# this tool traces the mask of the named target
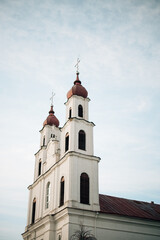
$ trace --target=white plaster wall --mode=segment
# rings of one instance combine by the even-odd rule
[[[35,155],[35,164],[34,177],[34,181],[39,177],[38,174],[39,161],[41,160],[42,162],[41,170],[41,174],[45,173],[55,162],[59,160],[60,154],[60,142],[59,144],[60,138],[60,129],[54,126],[52,126],[46,125],[41,131],[41,148]],[[43,142],[43,138],[45,135],[45,141],[46,145],[44,146],[42,146]],[[55,134],[55,138],[51,138],[51,134]]]
[[[47,153],[47,157],[44,171],[46,171],[52,166],[59,160],[60,152],[60,144],[58,140],[50,139],[49,143],[48,143],[46,151]]]
[[[30,187],[30,204],[29,211],[28,224],[31,224],[32,208],[33,199],[36,198],[36,213],[35,218],[36,222],[39,218],[43,217],[52,212],[53,213],[57,212],[67,206],[71,206],[76,207],[83,209],[95,210],[98,211],[99,209],[98,184],[98,163],[99,159],[95,157],[77,154],[72,154],[68,153],[65,157],[58,162],[45,174],[37,179],[35,183]],[[80,176],[84,171],[88,174],[90,181],[90,205],[80,204]],[[59,208],[60,194],[60,181],[63,176],[65,180],[64,204],[65,205]],[[50,201],[49,208],[46,209],[46,187],[48,182],[50,182]]]
[[[160,223],[154,221],[144,220],[133,218],[129,218],[121,216],[120,217],[115,215],[111,216],[106,214],[99,214],[99,215],[96,222],[97,227],[96,228],[96,232],[98,240],[102,240],[106,239],[106,237],[111,240],[121,239],[122,240],[156,240],[160,239]]]
[[[36,205],[35,222],[36,222],[45,215],[48,214],[44,211],[46,210],[45,207],[46,185],[48,182],[49,180],[51,183],[52,178],[52,174],[51,176],[44,178],[41,177],[38,181],[34,183],[34,185],[30,187],[30,206],[28,210],[29,211],[28,216],[29,214],[28,221],[28,225],[31,224],[32,212],[33,199],[36,198]],[[51,200],[52,198],[52,183],[51,185]]]
[[[39,163],[40,159],[42,163],[41,168],[41,175],[45,172],[44,163],[45,163],[47,158],[47,154],[46,147],[42,147],[35,155],[35,163],[34,178],[34,182],[38,177],[39,179],[38,173]]]
[[[31,188],[30,193],[30,204],[29,213],[28,224],[31,224],[32,214],[32,209],[34,197],[36,200],[36,206],[35,221],[39,220],[37,219],[41,217],[41,210],[40,212],[41,204],[41,195],[42,181],[41,181],[37,184],[35,184],[37,185],[33,187],[35,188]]]
[[[65,139],[66,133],[69,133],[69,150],[67,151],[74,151],[89,155],[93,155],[94,154],[93,145],[93,123],[87,122],[83,120],[79,120],[74,118],[69,120],[68,121],[61,130],[61,140],[60,144],[61,152],[61,156],[62,158],[65,153]],[[85,132],[86,136],[86,150],[84,150],[78,149],[78,134],[80,130],[82,130]]]
[[[59,239],[59,234],[62,238],[62,240],[69,240],[68,235],[69,237],[69,215],[67,214],[67,210],[63,210],[65,211],[59,213],[55,216],[53,217],[54,221],[53,224],[54,222],[55,228],[55,234],[54,239],[57,240]]]
[[[43,197],[42,203],[43,201],[42,212],[42,217],[43,217],[49,214],[54,208],[53,202],[55,201],[55,196],[56,194],[54,184],[54,177],[55,171],[52,171],[51,173],[47,175],[44,179],[44,190],[42,194],[42,199]],[[46,208],[46,195],[47,185],[49,181],[50,183],[50,197],[49,206],[50,207]]]
[[[34,176],[34,181],[39,177],[38,175],[39,161],[43,162],[42,163],[41,168],[41,173],[42,175],[44,171],[43,164],[46,160],[46,148],[44,147],[38,151],[35,155],[35,161]]]
[[[71,202],[70,206],[75,207],[82,209],[89,210],[93,210],[98,211],[99,209],[99,199],[98,178],[98,165],[99,159],[94,157],[93,158],[88,156],[88,159],[84,154],[83,156],[78,154],[77,155],[73,154],[70,154],[69,158],[68,156],[69,164],[69,199],[67,199]],[[87,173],[89,177],[89,182],[90,186],[89,191],[90,189],[89,197],[90,197],[89,201],[89,205],[80,203],[80,177],[83,172]]]
[[[57,175],[56,176],[56,180],[55,184],[57,185],[57,189],[56,204],[56,208],[59,208],[59,209],[57,209],[57,211],[62,208],[66,206],[66,200],[67,201],[68,201],[68,197],[69,193],[68,193],[69,177],[69,161],[67,161],[61,160],[58,164],[56,168]],[[60,208],[59,207],[60,197],[60,185],[61,179],[63,176],[65,180],[64,193],[64,204],[65,206],[60,207]]]
[[[28,211],[28,225],[31,224],[32,210],[33,199],[36,198],[36,209],[35,220],[36,222],[39,218],[43,217],[52,212],[53,213],[58,211],[66,206],[69,196],[68,190],[69,180],[69,161],[63,161],[63,160],[54,165],[48,172],[42,176],[39,177],[29,189],[30,189],[30,197]],[[60,183],[61,179],[64,175],[65,183],[64,204],[65,205],[59,208],[60,194]],[[50,201],[49,208],[46,209],[46,187],[48,182],[50,182]]]
[[[67,102],[65,103],[66,107],[66,121],[68,120],[69,116],[69,111],[70,107],[72,109],[72,113],[71,117],[82,118],[78,116],[78,105],[82,105],[83,109],[83,119],[88,120],[88,102],[90,101],[89,98],[84,98],[80,96],[74,95],[70,98],[69,98]]]
[[[32,206],[31,204],[32,200],[32,189],[29,190],[28,204],[27,218],[27,225],[26,224],[25,230],[27,230],[27,227],[31,222],[31,218]]]
[[[41,137],[40,138],[40,147],[43,146],[43,139],[45,135],[45,145],[47,145],[51,137],[51,134],[54,134],[55,135],[55,139],[58,140],[60,140],[60,132],[59,128],[53,125],[54,126],[46,125],[41,129],[43,130],[40,130]]]
[[[91,230],[91,233],[94,234],[97,239],[98,240],[118,240],[116,239],[125,240],[159,240],[160,238],[160,222],[146,220],[126,217],[115,215],[103,214],[101,213],[97,215],[96,212],[86,212],[78,210],[70,209],[72,210],[69,210],[71,214],[69,214],[70,218],[69,219],[70,224],[69,229],[69,235],[70,237],[75,231],[80,229],[80,225],[84,226],[86,230]]]
[[[142,219],[126,217],[116,215],[112,215],[100,213],[98,215],[96,211],[86,211],[78,209],[72,208],[66,208],[62,211],[60,211],[52,216],[51,215],[41,219],[41,221],[36,223],[29,228],[29,231],[23,234],[24,239],[27,240],[35,239],[42,240],[57,240],[59,235],[61,235],[63,240],[69,240],[71,236],[75,231],[80,229],[80,225],[84,226],[86,230],[90,230],[92,234],[94,234],[97,240],[118,240],[116,239],[125,240],[160,240],[160,222],[146,220]]]
[[[54,220],[52,216],[45,216],[47,217],[40,219],[42,220],[29,227],[29,231],[23,233],[23,238],[26,240],[53,240],[58,238],[55,238],[55,233]]]

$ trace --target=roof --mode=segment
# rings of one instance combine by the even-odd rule
[[[112,214],[124,216],[140,218],[151,220],[153,220],[160,221],[160,205],[152,202],[151,203],[133,200],[132,200],[121,198],[105,195],[99,194],[100,206],[100,212],[108,214]]]
[[[67,96],[68,100],[71,96],[75,95],[80,96],[84,98],[87,98],[88,94],[87,90],[81,85],[81,81],[79,79],[79,72],[77,72],[77,77],[75,81],[74,80],[74,84],[72,88],[68,91]]]
[[[59,125],[59,121],[54,114],[53,107],[53,105],[51,105],[51,108],[49,112],[49,115],[45,121],[44,120],[43,127],[46,125],[50,125],[51,126],[55,125],[57,128]]]

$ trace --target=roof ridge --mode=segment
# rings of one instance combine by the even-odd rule
[[[139,200],[133,199],[122,197],[113,196],[104,194],[99,194],[100,197],[100,195],[103,196],[119,199],[122,199],[130,201],[134,201],[135,203],[139,203],[137,202],[142,203],[144,203],[147,204],[145,203],[149,204],[156,205],[160,206],[160,204],[158,203],[152,202],[151,200],[151,202]]]

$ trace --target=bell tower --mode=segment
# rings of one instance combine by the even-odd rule
[[[79,79],[79,72],[77,72],[73,87],[69,91],[67,94],[66,111],[66,121],[61,131],[61,157],[66,159],[69,164],[69,170],[66,174],[69,182],[67,190],[68,192],[68,199],[66,199],[69,207],[74,207],[82,209],[97,211],[99,210],[99,203],[98,180],[98,166],[99,158],[94,156],[93,141],[93,131],[94,123],[88,120],[88,105],[89,101],[88,94],[87,90],[81,85],[81,81]]]
[[[28,187],[29,191],[28,216],[27,221],[27,225],[23,234],[22,233],[24,240],[40,239],[47,240],[54,239],[69,240],[70,237],[71,227],[70,221],[74,214],[77,218],[77,210],[81,216],[84,210],[90,211],[93,214],[100,210],[99,203],[98,174],[98,164],[101,158],[94,156],[93,139],[93,131],[94,123],[89,121],[88,110],[89,99],[87,90],[83,87],[79,78],[79,73],[77,69],[76,78],[72,87],[67,94],[67,100],[65,104],[66,108],[66,117],[65,124],[60,129],[58,120],[54,114],[53,106],[53,102],[52,102],[48,117],[43,123],[43,127],[40,131],[40,148],[35,155],[35,166],[33,183]]]

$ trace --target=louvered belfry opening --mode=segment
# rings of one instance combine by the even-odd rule
[[[36,198],[34,198],[32,206],[32,219],[31,223],[33,224],[35,221],[36,205]]]
[[[79,105],[78,108],[78,115],[79,117],[83,117],[83,109],[82,105]]]
[[[65,182],[64,177],[61,178],[60,189],[60,206],[64,205],[64,190]]]
[[[86,173],[82,173],[80,177],[80,203],[87,204],[89,204],[89,178],[87,174]]]
[[[78,142],[78,148],[82,150],[86,150],[86,135],[84,131],[82,130],[79,131]]]

